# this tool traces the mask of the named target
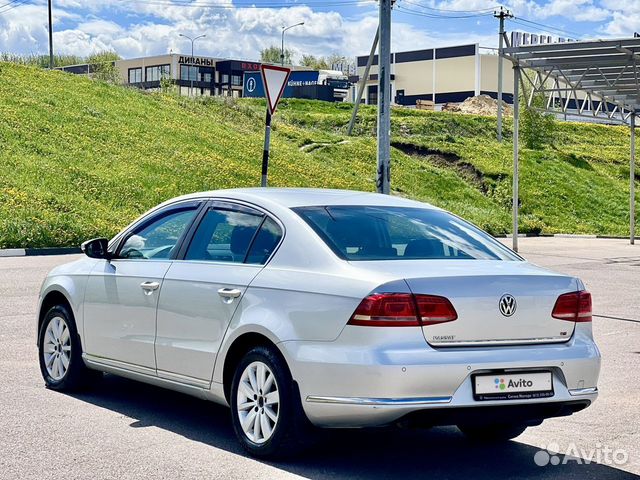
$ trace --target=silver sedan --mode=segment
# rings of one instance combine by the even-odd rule
[[[234,429],[243,447],[256,457],[289,454],[307,444],[313,427],[361,427],[391,424],[454,425],[471,437],[497,441],[509,439],[550,417],[569,415],[589,406],[596,398],[601,357],[591,334],[591,297],[579,279],[535,267],[474,226],[449,213],[426,204],[402,198],[350,191],[269,188],[212,191],[175,198],[149,211],[111,239],[94,239],[82,244],[86,257],[50,271],[41,288],[37,323],[40,368],[47,386],[56,390],[78,389],[108,372],[179,391],[230,406]]]

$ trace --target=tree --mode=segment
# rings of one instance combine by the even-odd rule
[[[110,51],[105,51],[88,56],[85,63],[89,63],[93,78],[115,84],[120,84],[122,81],[119,69],[115,66],[115,61],[122,59],[117,53]]]
[[[262,49],[260,53],[261,57],[261,62],[268,63],[281,63],[281,51],[280,47],[273,45],[266,48]],[[293,52],[288,49],[284,49],[284,64],[291,65],[292,61]]]
[[[334,53],[326,57],[321,56],[317,57],[313,55],[307,54],[303,55],[301,61],[301,65],[309,67],[318,70],[340,70],[348,74],[350,67],[354,62],[346,57],[346,56]]]
[[[545,97],[541,94],[535,94],[529,107],[526,100],[530,94],[525,90],[520,99],[520,104],[523,108],[520,117],[521,130],[520,135],[526,148],[537,150],[542,150],[545,145],[552,145],[555,131],[555,121],[553,115],[543,111],[546,104]]]
[[[325,69],[325,70],[331,68],[324,57],[315,57],[314,55],[306,54],[303,55],[300,64],[304,66],[312,68],[316,70]]]

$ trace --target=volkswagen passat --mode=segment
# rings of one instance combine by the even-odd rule
[[[75,389],[105,371],[230,405],[234,430],[243,446],[254,455],[264,456],[290,452],[303,443],[309,427],[358,427],[414,422],[424,425],[456,425],[468,436],[495,440],[512,438],[546,418],[567,415],[587,407],[596,399],[600,357],[591,330],[591,297],[580,280],[534,266],[474,226],[449,213],[426,204],[390,196],[348,191],[301,189],[236,189],[194,194],[170,200],[149,211],[109,241],[99,238],[83,243],[86,258],[53,269],[41,288],[38,321],[39,362],[47,387],[58,390]]]

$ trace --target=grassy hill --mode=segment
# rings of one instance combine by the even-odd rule
[[[252,99],[234,101],[212,98],[195,101],[170,95],[148,94],[62,73],[0,62],[0,248],[75,245],[92,236],[111,236],[144,210],[168,198],[187,192],[259,184],[263,136],[264,103]],[[506,123],[506,141],[500,145],[494,138],[495,119],[472,116],[398,109],[393,111],[392,188],[395,194],[423,200],[455,212],[497,235],[510,231],[511,160],[511,123]],[[542,151],[521,151],[522,231],[628,235],[628,128],[559,123],[555,143]],[[376,164],[375,109],[364,106],[354,137],[344,136],[351,105],[305,101],[285,100],[275,117],[269,182],[273,186],[308,186],[374,190]]]

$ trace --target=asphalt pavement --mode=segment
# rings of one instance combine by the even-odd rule
[[[640,245],[630,246],[623,240],[551,238],[521,238],[521,253],[531,262],[581,277],[594,296],[594,332],[603,356],[599,399],[593,406],[570,417],[548,420],[504,445],[475,444],[465,439],[455,428],[340,430],[324,432],[315,448],[300,457],[283,462],[261,462],[245,455],[235,441],[227,409],[195,398],[110,375],[87,392],[69,395],[45,389],[39,372],[35,342],[35,320],[38,289],[49,268],[74,259],[75,255],[34,257],[0,258],[0,479],[10,479],[258,479],[303,478],[315,479],[408,478],[494,479],[501,478],[640,479]]]

